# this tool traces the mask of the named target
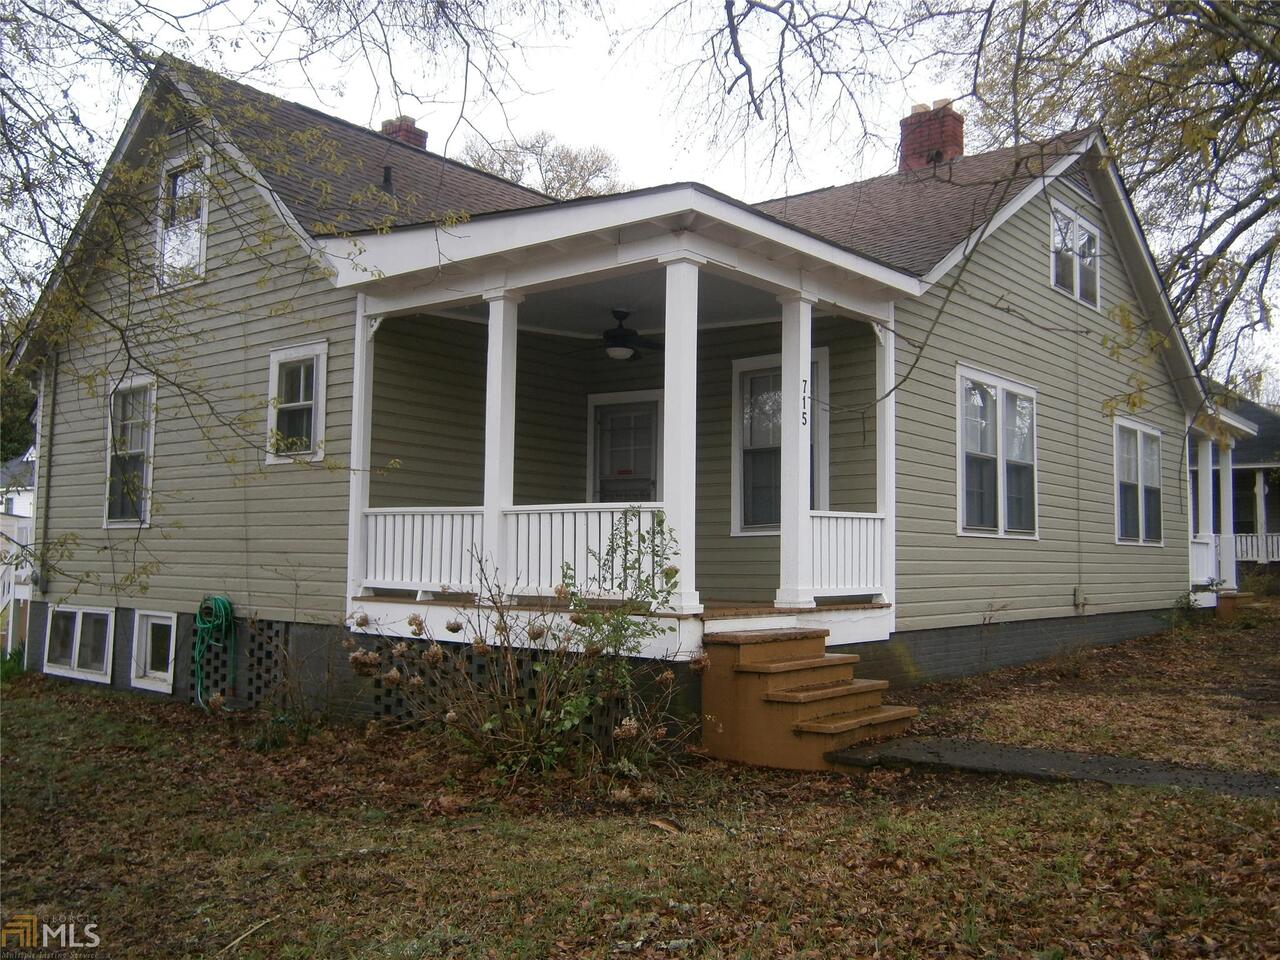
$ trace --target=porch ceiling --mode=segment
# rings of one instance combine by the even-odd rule
[[[626,326],[646,334],[661,334],[664,325],[665,277],[662,267],[587,283],[533,293],[519,306],[519,326],[557,332],[567,335],[595,338],[615,323],[611,312],[616,308],[629,310]],[[780,317],[780,305],[773,294],[704,270],[699,277],[699,326],[720,326],[731,323]],[[453,311],[483,321],[488,317],[488,305],[482,302]]]

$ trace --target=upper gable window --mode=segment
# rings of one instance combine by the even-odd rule
[[[271,351],[268,412],[268,463],[322,459],[323,453],[327,343],[323,341]]]
[[[1032,389],[986,373],[961,367],[958,372],[958,425],[962,458],[958,464],[960,493],[960,533],[976,535],[1034,537],[1037,531],[1036,427],[1036,393]]]
[[[1097,307],[1100,302],[1100,231],[1071,208],[1055,203],[1051,206],[1051,282],[1054,287],[1091,306]]]
[[[200,160],[188,159],[166,165],[163,176],[159,223],[158,249],[159,261],[159,283],[161,287],[170,287],[202,278],[204,274],[205,234],[207,212],[205,167]]]

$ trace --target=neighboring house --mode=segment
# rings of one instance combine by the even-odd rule
[[[1213,395],[1223,397],[1222,405],[1257,427],[1256,435],[1238,440],[1231,451],[1232,493],[1229,515],[1222,511],[1219,459],[1215,452],[1211,461],[1217,483],[1212,486],[1212,524],[1205,527],[1216,537],[1222,533],[1222,516],[1229,516],[1228,526],[1234,531],[1234,547],[1237,561],[1263,564],[1280,562],[1280,413],[1273,407],[1256,403],[1216,384],[1210,384]],[[1200,465],[1194,454],[1191,461],[1193,492],[1198,498]],[[1196,522],[1196,533],[1199,537],[1203,528]]]
[[[1247,436],[1249,424],[1209,408],[1133,212],[1100,133],[1085,130],[1022,149],[963,156],[963,117],[944,104],[904,119],[900,173],[752,205],[689,182],[561,203],[425,151],[426,135],[405,117],[370,131],[181,64],[149,86],[112,161],[118,169],[143,170],[135,220],[119,235],[153,271],[140,296],[198,339],[198,361],[174,368],[222,388],[218,418],[181,395],[173,380],[123,366],[107,334],[62,359],[110,369],[109,390],[51,371],[44,376],[48,536],[78,535],[76,551],[47,582],[32,625],[31,665],[49,673],[190,695],[190,617],[204,594],[221,593],[294,645],[316,645],[350,630],[410,635],[409,614],[420,613],[436,636],[477,579],[476,550],[523,596],[554,593],[565,561],[584,571],[627,504],[639,504],[642,524],[662,510],[680,539],[671,639],[646,654],[688,658],[710,632],[807,626],[827,631],[829,647],[857,647],[867,674],[906,681],[965,673],[1151,631],[1192,583],[1185,436]],[[94,310],[119,310],[88,252],[68,253]],[[122,573],[147,561],[146,592]],[[1157,336],[1133,338],[1120,309]],[[248,439],[226,420],[259,423]]]
[[[30,548],[32,541],[36,467],[33,449],[22,457],[12,459],[0,465],[0,495],[3,499],[3,511],[0,515],[0,557],[9,558],[0,563],[0,647],[6,652],[25,643],[30,585],[31,566],[23,555],[23,548]]]

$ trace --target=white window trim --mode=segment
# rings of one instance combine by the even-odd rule
[[[145,529],[150,527],[152,512],[153,465],[155,439],[156,415],[158,396],[155,377],[147,373],[121,378],[107,395],[105,433],[106,444],[103,519],[103,529]],[[114,397],[118,391],[131,389],[147,386],[149,399],[148,408],[149,413],[147,447],[144,464],[145,492],[141,519],[113,519],[109,517],[111,468],[114,439],[113,423]]]
[[[327,339],[275,349],[270,352],[267,412],[266,417],[266,439],[267,449],[264,463],[271,465],[317,462],[324,458],[325,430],[325,402],[327,390]],[[276,428],[276,417],[278,398],[278,370],[282,363],[309,358],[314,360],[313,450],[294,454],[278,454],[271,449]]]
[[[113,662],[115,622],[115,612],[113,608],[82,607],[51,604],[48,609],[45,638],[43,672],[50,675],[79,679],[110,685]],[[107,630],[107,643],[105,655],[105,672],[83,670],[73,666],[77,662],[83,618],[85,613],[92,614],[104,614],[108,617]],[[50,640],[53,620],[55,612],[72,612],[76,614],[75,626],[73,631],[72,666],[49,663]]]
[[[956,438],[956,530],[958,536],[976,538],[1035,541],[1040,539],[1039,491],[1040,471],[1038,451],[1038,437],[1040,422],[1040,413],[1037,390],[1028,384],[960,363],[956,368],[955,396]],[[994,531],[966,528],[965,523],[964,445],[963,386],[967,379],[997,388],[997,446],[996,451],[997,473],[997,515],[998,529]],[[1006,531],[1006,493],[1004,437],[1004,395],[1006,391],[1030,398],[1033,404],[1032,464],[1033,468],[1033,508],[1034,532]]]
[[[178,290],[204,281],[206,276],[209,202],[209,183],[212,157],[207,149],[201,149],[167,159],[163,165],[157,196],[154,247],[156,259],[155,290],[159,292]],[[201,206],[199,260],[199,267],[196,275],[179,283],[168,284],[164,283],[164,218],[170,174],[175,170],[198,165],[202,170],[204,183]]]
[[[1048,262],[1048,281],[1051,289],[1091,309],[1102,312],[1103,296],[1103,231],[1091,220],[1072,207],[1056,199],[1050,199]],[[1077,250],[1074,234],[1082,225],[1097,237],[1097,303],[1090,303],[1080,297],[1080,259],[1077,253],[1074,257],[1073,291],[1067,291],[1056,285],[1054,275],[1054,248],[1056,227],[1054,214],[1058,212],[1064,214],[1073,220],[1073,251]]]
[[[635,403],[656,403],[655,439],[656,461],[656,500],[662,503],[664,491],[663,444],[664,389],[638,390],[587,394],[586,489],[585,503],[599,502],[596,493],[596,453],[595,446],[596,440],[595,417],[597,407]]]
[[[1113,424],[1113,481],[1112,485],[1114,536],[1116,545],[1127,547],[1165,548],[1165,501],[1163,485],[1164,444],[1162,431],[1146,422],[1123,416],[1115,416]],[[1139,512],[1139,539],[1121,539],[1120,534],[1120,499],[1118,493],[1119,475],[1118,432],[1122,426],[1138,431],[1137,458],[1138,462]],[[1141,535],[1145,525],[1145,498],[1143,494],[1142,457],[1142,433],[1155,436],[1160,444],[1161,539],[1157,541],[1144,540]]]
[[[741,382],[743,373],[782,366],[781,353],[754,357],[734,359],[732,363],[731,462],[731,496],[730,535],[734,537],[779,537],[780,529],[745,527],[742,523],[742,399]],[[816,401],[812,406],[811,438],[815,447],[814,464],[814,511],[829,510],[829,473],[830,457],[829,434],[829,348],[825,347],[812,347],[811,362],[818,365]]]
[[[172,693],[173,681],[174,657],[176,650],[177,628],[177,614],[172,612],[148,610],[136,610],[134,616],[131,661],[131,687],[169,694]],[[140,646],[141,628],[144,617],[157,620],[166,620],[170,626],[169,668],[166,674],[157,674],[150,671],[147,667],[149,650]]]

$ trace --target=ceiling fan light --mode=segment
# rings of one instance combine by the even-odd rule
[[[632,347],[619,345],[606,346],[606,353],[609,358],[617,360],[630,360],[633,356],[635,352]]]

